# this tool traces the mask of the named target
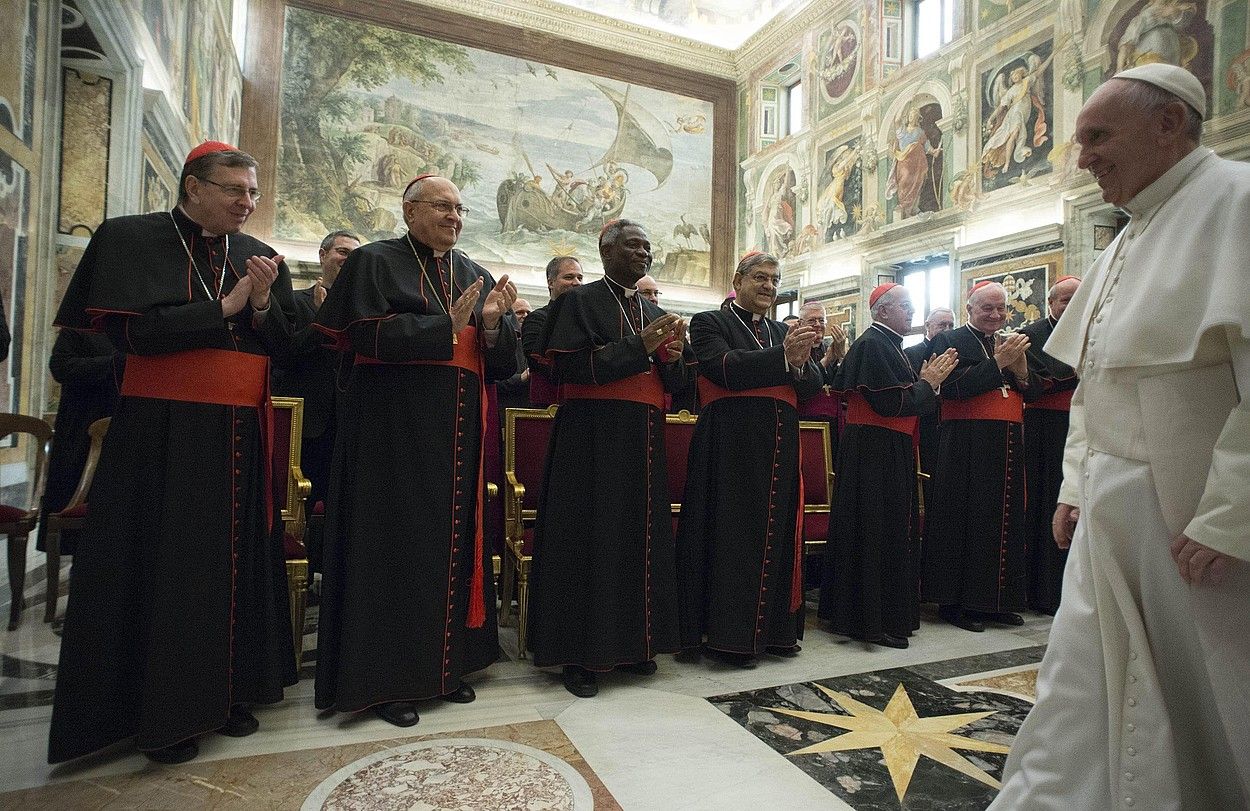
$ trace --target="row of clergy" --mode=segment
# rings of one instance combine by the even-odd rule
[[[88,246],[56,318],[62,329],[102,332],[126,357],[116,412],[100,459],[86,531],[76,553],[50,737],[49,760],[60,762],[134,735],[140,748],[164,763],[195,757],[197,735],[211,730],[246,736],[259,725],[247,706],[276,701],[295,677],[267,446],[269,357],[288,358],[305,338],[283,257],[240,231],[258,200],[254,159],[226,144],[209,142],[189,154],[174,211],[105,221]],[[557,297],[544,317],[540,350],[562,392],[538,504],[528,641],[537,666],[562,666],[565,686],[579,697],[596,693],[596,673],[617,668],[651,674],[656,654],[705,649],[744,665],[761,653],[795,656],[802,627],[803,584],[796,404],[823,388],[824,373],[813,356],[824,330],[767,320],[781,276],[776,258],[756,252],[744,257],[734,274],[735,302],[686,322],[635,293],[653,258],[646,232],[633,221],[606,222],[598,239],[605,277]],[[498,639],[483,516],[486,385],[517,373],[516,289],[454,248],[467,213],[451,180],[421,175],[402,194],[406,234],[346,251],[337,280],[316,306],[315,329],[337,349],[340,398],[328,487],[315,695],[319,709],[374,712],[397,726],[416,724],[419,700],[473,701],[465,676],[498,659]],[[994,398],[1026,383],[1021,335],[987,346],[991,331],[974,333],[976,346],[937,351],[915,374],[899,349],[911,313],[903,287],[874,291],[875,326],[856,342],[839,370],[838,389],[864,392],[847,413],[851,425],[911,440],[890,421],[932,409],[936,390],[963,363],[966,394],[992,377]],[[911,487],[878,487],[855,476],[853,442],[842,448],[833,524],[871,529],[833,538],[828,567],[836,579],[872,567],[842,557],[914,558]],[[697,358],[703,406],[691,448],[693,459],[676,542],[668,516],[663,425],[664,396],[687,385]],[[1010,581],[986,589],[981,569],[1003,569],[954,532],[933,557],[947,577],[938,602],[998,619],[1015,605]],[[854,501],[859,487],[904,497],[886,512],[908,529],[903,537],[886,538]],[[834,628],[888,644],[914,629],[914,604],[902,625],[834,622]],[[869,613],[880,588],[833,587],[835,615]],[[972,304],[1006,314],[1001,286],[974,290]],[[914,481],[914,454],[907,450],[894,461]],[[906,563],[889,573],[914,580],[916,569]],[[1002,444],[1010,456],[1018,421]]]

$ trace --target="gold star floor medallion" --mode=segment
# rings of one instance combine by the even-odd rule
[[[850,731],[844,734],[790,753],[791,757],[807,754],[877,748],[881,750],[898,798],[902,803],[919,758],[923,755],[996,789],[1000,788],[1000,782],[953,750],[957,749],[1006,754],[1010,747],[951,734],[954,730],[980,719],[993,715],[995,711],[919,717],[903,685],[899,683],[884,712],[843,694],[816,684],[818,688],[851,715],[770,708],[771,711]]]

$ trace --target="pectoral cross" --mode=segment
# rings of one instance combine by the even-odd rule
[[[1004,383],[1000,388],[1001,393],[1003,398],[1006,399],[1009,397],[1009,387]]]

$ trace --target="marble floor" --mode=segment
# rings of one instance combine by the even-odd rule
[[[747,671],[707,658],[687,664],[662,655],[656,675],[607,674],[595,699],[576,699],[563,689],[556,671],[540,670],[517,658],[515,629],[501,628],[501,661],[470,679],[479,697],[469,706],[432,702],[420,707],[420,725],[400,731],[367,713],[356,716],[320,714],[313,708],[312,683],[316,639],[314,606],[308,621],[303,678],[280,705],[256,708],[261,730],[246,739],[204,735],[197,760],[177,766],[156,766],[124,744],[56,769],[46,765],[46,742],[59,641],[38,610],[28,607],[21,626],[0,641],[0,809],[125,808],[286,808],[783,809],[983,809],[993,798],[1010,741],[1031,703],[1034,681],[1051,618],[1027,614],[1024,627],[969,633],[927,617],[906,651],[869,647],[810,626],[796,659],[766,658]],[[26,601],[43,608],[42,555],[33,554]]]

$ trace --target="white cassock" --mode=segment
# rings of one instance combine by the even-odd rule
[[[1014,741],[994,809],[1250,809],[1250,406],[1243,394],[1250,391],[1250,267],[1245,254],[1250,233],[1250,164],[1227,161],[1200,146],[1127,204],[1132,220],[1086,276],[1044,349],[1082,376],[1072,404],[1060,502],[1077,505],[1081,511],[1064,576],[1063,596],[1038,679],[1038,701]],[[1168,548],[1181,532],[1198,542],[1238,559],[1221,585],[1190,586],[1181,578]]]

